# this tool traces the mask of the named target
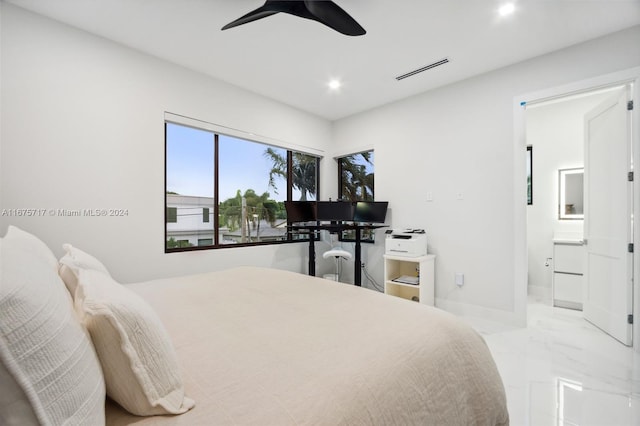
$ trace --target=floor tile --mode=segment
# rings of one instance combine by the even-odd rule
[[[531,299],[528,305],[528,328],[516,328],[478,318],[462,317],[484,337],[493,355],[505,385],[511,421],[513,426],[574,425],[613,426],[640,425],[640,355],[617,341],[583,319],[581,312],[562,308],[555,308]]]

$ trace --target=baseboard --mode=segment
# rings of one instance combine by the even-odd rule
[[[519,315],[515,312],[499,310],[480,306],[447,300],[446,299],[436,298],[435,303],[436,307],[437,307],[458,316],[463,316],[476,317],[518,327],[526,327],[526,313],[523,315]]]

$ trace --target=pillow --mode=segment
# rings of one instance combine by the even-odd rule
[[[97,259],[91,255],[79,249],[74,247],[70,244],[64,244],[62,246],[66,253],[60,260],[59,274],[62,278],[69,292],[74,296],[77,285],[78,276],[81,269],[90,269],[100,271],[109,276],[109,273],[105,266]]]
[[[0,392],[3,396],[0,407],[3,413],[0,423],[32,424],[35,416],[39,424],[80,424],[103,425],[105,421],[105,386],[99,362],[88,336],[77,319],[69,295],[47,256],[43,256],[42,248],[23,232],[10,231],[7,237],[0,240],[0,350],[0,370],[12,379],[0,381]],[[16,397],[12,399],[5,396],[12,394]]]
[[[48,265],[56,271],[58,268],[58,263],[57,259],[53,253],[45,243],[35,236],[14,226],[10,225],[4,238],[11,241],[13,246],[22,248],[43,260]]]
[[[176,355],[170,339],[160,320],[151,307],[140,297],[102,272],[90,269],[81,269],[75,296],[75,304],[76,310],[89,331],[101,363],[105,378],[107,394],[129,412],[140,416],[183,413],[195,406],[194,401],[185,396]]]
[[[0,363],[0,425],[7,426],[23,426],[38,425],[38,421],[29,400],[20,386],[6,368],[3,363]]]

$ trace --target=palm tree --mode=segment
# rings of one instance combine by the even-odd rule
[[[220,224],[224,223],[228,227],[230,231],[234,231],[241,226],[242,216],[242,195],[240,190],[237,190],[235,197],[230,198],[220,203],[219,209],[220,215]]]
[[[301,191],[300,201],[306,201],[308,198],[308,194],[315,195],[317,191],[316,189],[317,175],[317,159],[313,156],[297,152],[293,152],[292,171],[293,180],[292,187]],[[271,147],[268,147],[263,155],[272,162],[272,167],[269,174],[269,187],[273,188],[275,193],[278,194],[275,178],[279,177],[287,180],[287,159]]]
[[[374,196],[374,173],[367,171],[367,164],[373,166],[372,155],[372,151],[367,151],[340,158],[341,188],[341,194],[342,198],[350,201],[364,201],[373,200]]]
[[[267,191],[261,195],[257,195],[253,189],[248,189],[244,195],[246,202],[246,207],[247,211],[246,218],[246,224],[249,231],[249,241],[251,240],[250,233],[251,225],[256,228],[256,240],[260,242],[260,224],[262,220],[269,222],[271,226],[274,226],[276,220],[277,208],[276,202],[270,199],[270,195]],[[252,219],[255,218],[255,223]]]
[[[270,199],[270,194],[266,192],[259,196],[253,189],[247,189],[243,195],[238,189],[235,196],[222,202],[219,209],[221,217],[220,221],[227,225],[232,232],[242,226],[243,230],[243,238],[242,242],[251,242],[251,232],[252,228],[256,228],[257,241],[260,241],[260,224],[263,219],[273,226],[276,220],[278,207],[276,202]],[[256,221],[252,221],[255,217]]]

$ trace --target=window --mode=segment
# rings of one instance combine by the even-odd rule
[[[166,210],[166,219],[167,223],[177,223],[177,208],[173,207],[167,207]]]
[[[341,200],[356,201],[374,201],[374,150],[361,152],[338,158],[339,186],[339,196]]]
[[[360,201],[374,201],[374,150],[351,154],[337,159],[338,163],[339,199],[355,202]],[[362,230],[362,242],[374,242],[374,234],[373,230]],[[355,241],[354,231],[345,231],[340,236],[342,241]]]
[[[293,241],[287,231],[287,221],[284,200],[315,200],[318,192],[319,157],[278,147],[166,121],[165,128],[166,208],[165,251],[180,251],[191,247],[204,248],[234,247],[244,245],[267,244]]]
[[[316,157],[295,151],[292,155],[292,184],[293,196],[292,200],[305,201],[316,201],[317,191],[318,162]]]

